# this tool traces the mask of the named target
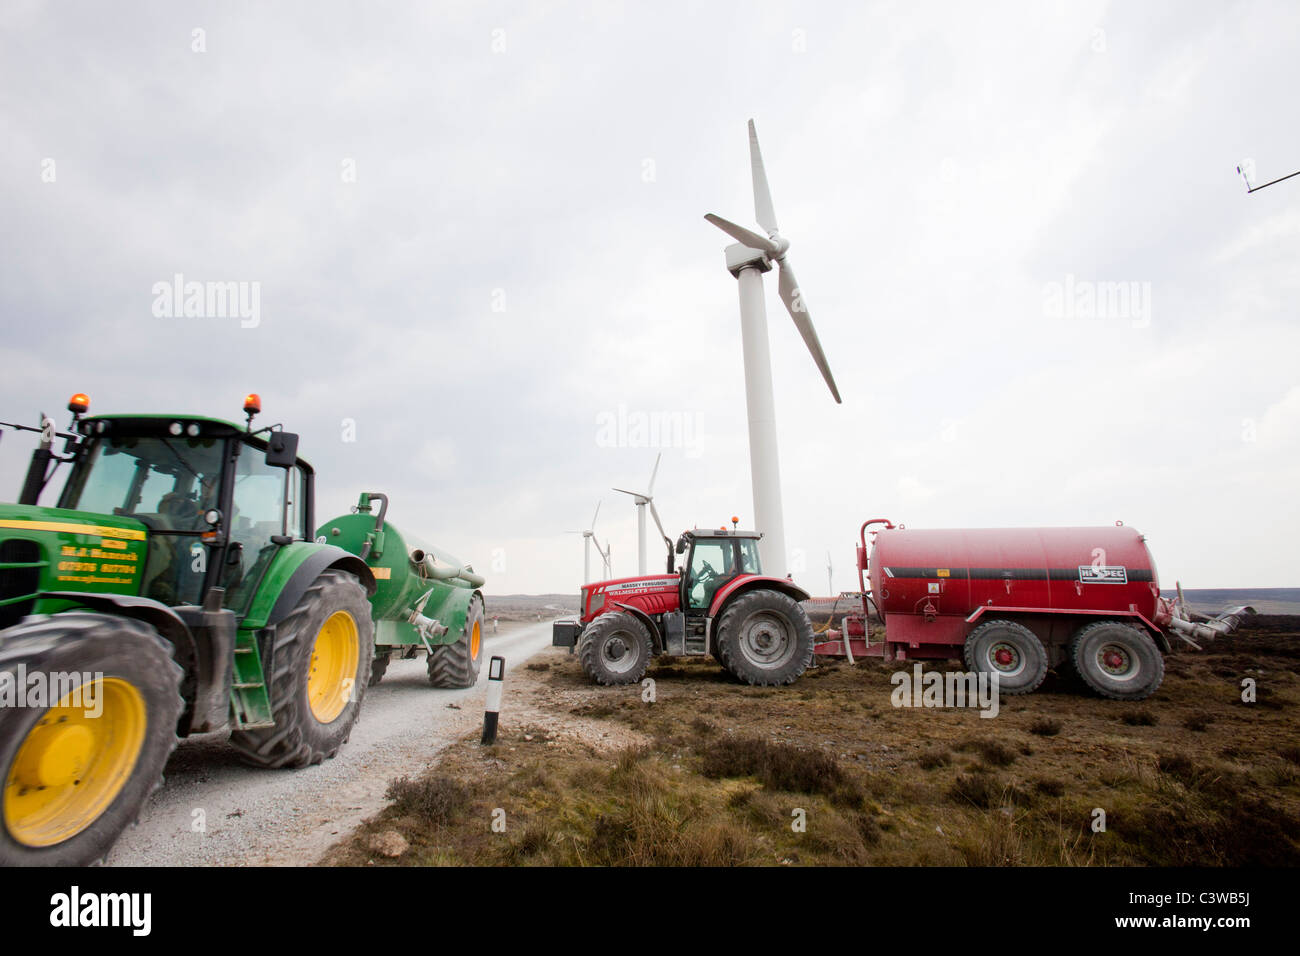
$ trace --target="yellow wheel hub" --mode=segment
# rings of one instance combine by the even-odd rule
[[[71,693],[44,714],[22,742],[4,780],[4,826],[18,843],[34,847],[47,847],[65,841],[87,828],[106,811],[131,777],[144,742],[148,718],[142,695],[133,685],[119,678],[100,678],[80,687],[80,701]]]
[[[348,611],[337,611],[326,620],[317,635],[312,654],[307,686],[309,706],[316,720],[323,724],[331,723],[344,711],[353,691],[359,662],[360,650],[359,630],[355,620]]]
[[[470,654],[472,660],[477,660],[479,656],[481,644],[481,630],[479,621],[475,621],[473,624],[470,637]]]

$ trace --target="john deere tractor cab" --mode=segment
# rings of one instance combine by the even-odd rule
[[[72,426],[60,433],[47,418],[37,427],[0,423],[0,428],[41,433],[17,504],[0,504],[0,775],[3,788],[0,864],[79,864],[102,858],[154,789],[179,735],[226,730],[245,760],[264,767],[302,767],[332,757],[350,736],[376,661],[376,621],[400,653],[427,652],[434,686],[472,686],[478,675],[483,580],[448,556],[408,555],[401,535],[384,520],[388,499],[381,493],[363,494],[356,511],[315,527],[313,469],[297,455],[298,436],[277,426],[253,428],[261,400],[247,396],[244,425],[195,415],[86,415],[89,400],[79,393],[69,404]],[[53,508],[38,501],[61,466],[67,465],[67,480]],[[377,519],[370,511],[372,498],[384,502]]]
[[[733,528],[695,529],[683,533],[668,553],[667,573],[595,583],[581,588],[579,621],[557,621],[553,628],[553,645],[574,647],[589,678],[604,685],[639,682],[653,655],[712,655],[731,675],[749,684],[787,684],[798,678],[812,661],[813,645],[812,625],[800,603],[810,596],[790,580],[762,575],[758,545],[761,533],[737,530],[738,519],[732,518]],[[675,567],[674,554],[682,557],[680,569]]]

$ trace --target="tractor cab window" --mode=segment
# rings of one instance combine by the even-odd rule
[[[704,539],[696,541],[692,552],[687,585],[690,607],[694,609],[707,609],[720,586],[736,573],[734,544],[731,540],[719,539]]]
[[[296,538],[304,537],[305,479],[299,467],[287,468],[267,465],[263,453],[247,446],[239,456],[233,488],[232,514],[228,516],[229,541],[221,583],[227,590],[226,606],[244,610],[266,566],[278,550],[270,537],[283,534]]]
[[[737,540],[740,556],[740,572],[747,574],[762,574],[758,550],[758,540],[751,538],[743,538]]]
[[[204,511],[217,505],[223,443],[209,439],[116,436],[94,442],[73,477],[60,505],[70,509],[135,517],[157,532],[196,533],[206,530],[202,518]]]
[[[172,606],[200,601],[206,569],[206,551],[198,536],[207,529],[203,512],[218,505],[224,443],[218,440],[180,437],[136,437],[119,435],[94,441],[75,471],[60,503],[62,508],[132,517],[149,527],[150,534],[141,594]]]

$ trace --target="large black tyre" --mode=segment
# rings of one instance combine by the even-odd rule
[[[474,686],[479,676],[483,654],[482,624],[484,616],[484,603],[482,597],[477,593],[472,596],[463,630],[458,640],[452,644],[436,646],[427,659],[427,672],[430,685],[439,688],[466,688]]]
[[[736,678],[751,685],[786,685],[798,679],[812,662],[814,647],[812,625],[804,608],[792,598],[778,591],[761,589],[743,593],[727,606],[717,622],[717,654],[723,666]]]
[[[371,672],[368,686],[373,687],[381,682],[385,674],[390,662],[390,652],[386,651],[377,650],[371,664]]]
[[[591,680],[605,686],[637,683],[643,678],[653,652],[651,634],[642,621],[629,612],[609,612],[600,616],[585,629],[580,639],[578,651],[581,666]]]
[[[359,714],[364,692],[369,681],[374,650],[371,608],[364,588],[355,577],[339,570],[322,571],[295,607],[278,625],[269,687],[274,726],[233,732],[230,739],[245,761],[260,767],[304,767],[332,757],[348,739]]]
[[[964,658],[967,669],[972,672],[997,675],[999,694],[1018,695],[1031,693],[1040,686],[1048,671],[1048,655],[1040,639],[1027,627],[1017,622],[1008,620],[991,620],[980,625],[967,636],[964,647]]]
[[[1098,695],[1114,700],[1139,701],[1151,696],[1162,684],[1164,673],[1164,662],[1161,652],[1150,636],[1138,627],[1117,621],[1109,620],[1085,625],[1076,632],[1070,647],[1070,659],[1079,678]]]
[[[76,680],[83,696],[68,706],[0,706],[0,779],[4,786],[0,828],[0,866],[81,866],[103,859],[125,828],[136,822],[149,796],[161,785],[164,767],[177,742],[175,730],[184,705],[181,695],[182,668],[173,660],[171,646],[151,627],[134,619],[95,613],[72,611],[51,616],[33,616],[0,633],[0,671],[8,682],[23,674],[89,675],[90,681]]]

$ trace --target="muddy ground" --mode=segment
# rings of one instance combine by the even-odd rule
[[[711,660],[666,659],[652,666],[653,702],[644,686],[603,688],[588,684],[574,656],[552,648],[510,676],[499,742],[480,748],[476,734],[451,745],[432,772],[393,784],[390,806],[327,855],[324,862],[345,865],[511,864],[782,865],[1297,865],[1300,858],[1300,617],[1259,616],[1235,635],[1199,651],[1178,649],[1168,657],[1166,681],[1152,699],[1134,705],[1101,700],[1054,675],[1032,696],[1003,698],[998,717],[981,719],[977,710],[894,707],[891,678],[899,663],[825,661],[788,688],[752,688],[734,682]],[[1255,682],[1255,701],[1243,701],[1243,679]],[[961,669],[959,664],[935,662],[934,669]]]

